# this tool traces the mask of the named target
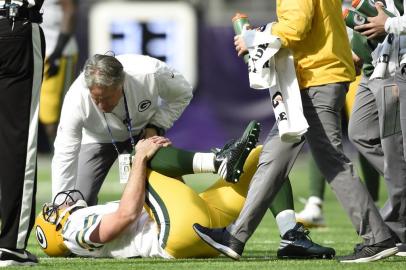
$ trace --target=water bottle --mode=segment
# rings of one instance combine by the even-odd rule
[[[353,0],[352,3],[352,7],[356,9],[356,10],[369,17],[374,17],[378,15],[378,12],[375,6],[375,2],[372,0]],[[384,12],[390,17],[395,17],[395,15],[387,10],[385,9],[387,8],[383,7]]]
[[[232,22],[235,34],[237,35],[241,34],[241,33],[245,26],[250,24],[247,15],[243,13],[236,13],[234,17],[232,18]],[[248,63],[249,56],[247,51],[247,53],[245,53],[243,57],[245,63]]]
[[[362,24],[368,23],[367,18],[367,17],[360,13],[356,11],[346,8],[343,12],[343,16],[346,26],[352,29],[354,29],[355,26],[364,25]]]

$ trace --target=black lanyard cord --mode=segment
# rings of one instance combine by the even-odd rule
[[[133,151],[135,148],[135,143],[134,139],[132,135],[132,127],[131,120],[128,108],[126,96],[123,88],[122,90],[124,101],[126,116],[126,117],[123,121],[123,122],[126,126],[129,133],[132,147]],[[118,155],[120,154],[118,149],[116,140],[114,138],[110,127],[108,124],[107,117],[106,119],[106,115],[103,111],[103,115],[106,122],[107,128],[111,138],[112,144],[114,145],[116,152],[117,150]]]

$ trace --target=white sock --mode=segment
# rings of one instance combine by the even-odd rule
[[[212,153],[196,153],[193,158],[193,169],[194,173],[202,173],[215,172],[214,161],[214,157],[216,156]]]
[[[280,232],[281,237],[282,236],[288,231],[294,228],[296,224],[296,221],[295,214],[294,210],[284,210],[277,215],[275,219]]]
[[[323,203],[322,199],[316,196],[310,196],[307,201],[308,204],[314,204],[320,207],[321,207]]]

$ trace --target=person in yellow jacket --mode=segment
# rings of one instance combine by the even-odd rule
[[[209,245],[233,259],[238,260],[242,255],[245,244],[256,229],[274,198],[287,177],[296,158],[306,139],[318,166],[340,201],[352,222],[356,233],[364,239],[364,243],[356,249],[354,254],[340,258],[340,262],[362,262],[378,260],[395,254],[397,250],[388,228],[383,221],[370,195],[360,180],[352,163],[342,151],[341,113],[349,83],[356,77],[350,47],[341,13],[342,0],[277,0],[276,8],[278,21],[272,25],[270,34],[279,37],[282,47],[291,49],[295,62],[297,76],[300,88],[304,114],[310,127],[301,142],[295,143],[283,143],[278,135],[278,126],[274,125],[264,144],[259,160],[258,168],[251,182],[245,203],[239,216],[233,223],[226,227],[210,229],[200,224],[193,225],[196,233]],[[240,56],[248,51],[242,36],[236,36],[235,41],[236,50]],[[281,246],[278,252],[278,257],[283,257],[283,253],[291,242],[289,236],[282,238]]]

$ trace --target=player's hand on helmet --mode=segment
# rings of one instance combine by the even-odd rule
[[[136,152],[136,156],[143,157],[147,158],[148,160],[152,158],[152,156],[156,153],[159,148],[164,147],[171,145],[171,141],[167,138],[159,136],[154,136],[147,139],[143,139],[138,141],[137,145],[135,147]]]

